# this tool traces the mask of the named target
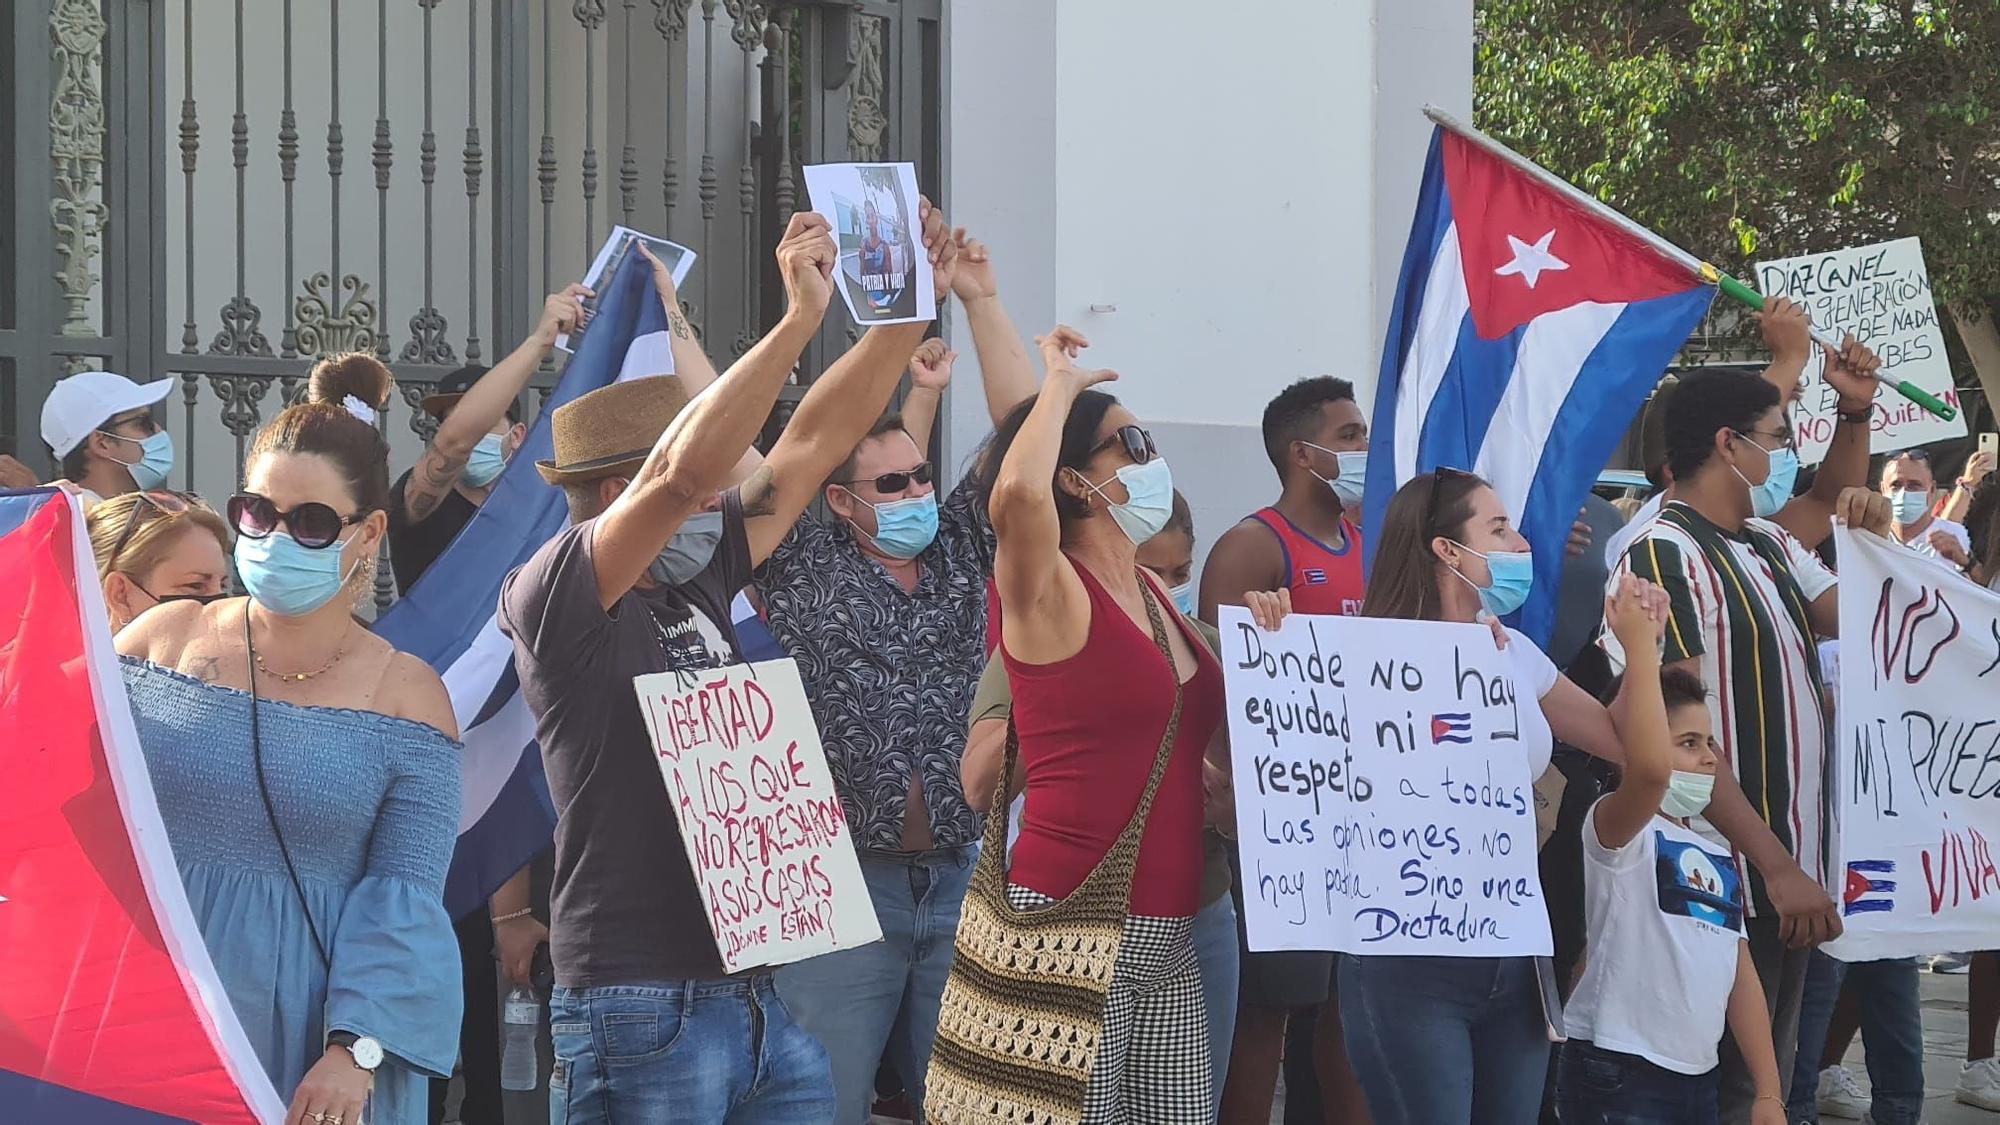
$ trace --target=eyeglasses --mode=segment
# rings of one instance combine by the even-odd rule
[[[226,590],[210,594],[174,593],[163,595],[155,594],[132,578],[131,584],[159,604],[181,601],[190,601],[206,605],[230,596]]]
[[[1446,481],[1463,478],[1477,479],[1475,475],[1452,467],[1439,465],[1432,472],[1432,480],[1430,492],[1427,502],[1423,527],[1426,543],[1432,537],[1442,533],[1435,527],[1439,514],[1440,500]]]
[[[330,506],[316,502],[308,502],[283,512],[267,497],[248,492],[232,495],[227,504],[229,521],[239,534],[255,539],[264,539],[276,531],[280,523],[287,526],[293,539],[303,547],[319,550],[335,543],[344,527],[359,523],[365,516],[365,512],[343,517]]]
[[[1777,448],[1784,448],[1795,449],[1795,434],[1789,427],[1774,431],[1753,430],[1747,431],[1736,431],[1739,435],[1748,439],[1754,436],[1776,440],[1782,444]],[[1774,449],[1767,449],[1766,452],[1774,452]],[[1762,448],[1761,443],[1752,442]]]
[[[1097,444],[1090,452],[1092,456],[1116,444],[1121,445],[1125,454],[1136,464],[1145,465],[1158,456],[1154,441],[1149,432],[1136,425],[1126,425],[1118,428],[1113,434]]]
[[[138,493],[120,534],[106,560],[106,569],[116,569],[117,561],[140,525],[139,516],[143,507],[149,506],[162,515],[178,514],[197,506],[207,507],[194,493],[163,490],[146,490]]]
[[[869,484],[882,493],[894,493],[904,491],[912,481],[919,485],[930,485],[933,480],[933,467],[930,461],[925,461],[910,470],[887,472],[872,478],[857,478],[836,482],[844,485]]]

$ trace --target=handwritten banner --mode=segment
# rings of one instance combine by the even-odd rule
[[[685,673],[668,672],[637,677],[634,684],[724,966],[729,971],[786,963],[879,940],[881,933],[794,661],[781,660]]]
[[[1254,951],[1293,949],[1458,956],[1547,955],[1553,947],[1537,872],[1535,801],[1509,662],[1484,626],[1293,614],[1275,634],[1258,630],[1245,610],[1224,606],[1220,616],[1248,945]]]
[[[1758,267],[1759,290],[1768,296],[1789,298],[1805,306],[1814,324],[1867,345],[1882,359],[1884,378],[1909,381],[1955,406],[1959,405],[1919,239],[1912,237],[1879,244],[1766,262]],[[1963,411],[1952,421],[1940,420],[1886,385],[1878,387],[1872,423],[1871,451],[1879,454],[1967,434]],[[1836,425],[1837,394],[1822,380],[1823,354],[1817,350],[1805,369],[1805,385],[1791,413],[1804,465],[1822,462]]]
[[[1839,614],[1842,642],[1839,656],[1835,884],[1846,934],[1825,951],[1848,961],[1914,956],[1946,949],[1989,949],[2000,926],[2000,739],[1994,701],[2000,698],[2000,596],[1909,550],[1872,534],[1835,528],[1840,569]]]

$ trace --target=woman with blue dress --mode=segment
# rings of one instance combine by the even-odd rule
[[[448,1076],[455,1060],[462,997],[457,945],[440,897],[460,812],[459,750],[453,713],[439,677],[425,664],[376,638],[353,616],[356,600],[367,592],[386,525],[387,449],[358,399],[347,408],[318,401],[288,408],[258,435],[245,465],[245,489],[226,508],[238,538],[232,554],[249,599],[173,602],[150,609],[118,635],[136,725],[187,893],[235,1013],[289,1110],[285,1125],[361,1125],[419,1125],[427,1118],[429,1078]]]

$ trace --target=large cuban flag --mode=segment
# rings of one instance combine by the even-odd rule
[[[445,907],[457,918],[479,907],[506,879],[550,846],[556,817],[536,742],[532,716],[519,690],[511,642],[499,631],[496,616],[501,581],[567,524],[567,508],[562,492],[541,479],[532,462],[552,457],[551,417],[555,408],[614,381],[672,373],[668,327],[648,263],[639,255],[627,254],[615,275],[601,286],[591,326],[568,363],[550,400],[476,515],[424,575],[376,624],[376,632],[398,648],[423,658],[439,672],[451,698],[463,741],[463,799],[458,840],[445,891]]]
[[[0,1121],[108,1125],[185,1121],[231,1125],[280,1121],[286,1111],[236,1018],[185,896],[127,702],[82,512],[69,494],[45,489],[0,494],[0,777],[6,778],[0,799]]]
[[[1367,479],[1396,485],[1440,466],[1471,470],[1490,480],[1535,554],[1534,590],[1513,623],[1540,645],[1550,638],[1567,536],[1591,485],[1649,392],[1708,307],[1714,290],[1641,239],[1457,133],[1439,127],[1433,138],[1387,332],[1374,415]],[[1393,488],[1369,488],[1363,505],[1369,559]]]

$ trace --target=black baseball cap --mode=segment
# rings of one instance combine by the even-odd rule
[[[421,400],[421,410],[440,420],[489,368],[476,364],[468,364],[448,374],[438,381],[434,391]]]

